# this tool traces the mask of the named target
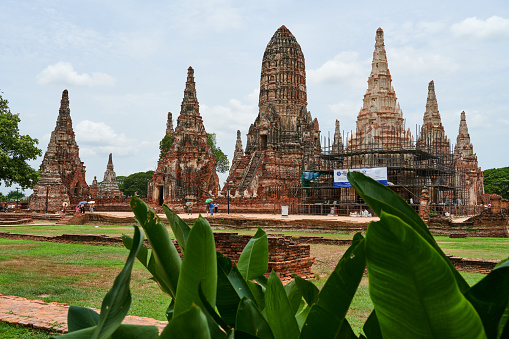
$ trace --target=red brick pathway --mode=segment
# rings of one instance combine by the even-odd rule
[[[55,332],[63,333],[67,333],[67,316],[69,305],[55,302],[49,303],[39,300],[30,300],[25,298],[14,296],[7,296],[0,293],[0,321],[3,321],[18,325]],[[124,324],[150,325],[158,327],[160,333],[168,323],[165,321],[160,321],[145,317],[127,316],[124,320]],[[98,313],[100,311],[95,309]]]

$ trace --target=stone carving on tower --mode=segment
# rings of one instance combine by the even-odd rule
[[[483,178],[483,174],[478,165],[477,157],[473,150],[473,146],[471,142],[464,110],[461,114],[459,130],[454,151],[454,155],[456,163],[458,186],[466,190],[467,195],[462,195],[468,198],[467,204],[474,205],[482,203],[481,199],[481,195],[484,194]]]
[[[169,151],[160,157],[154,176],[148,185],[148,199],[157,204],[188,201],[199,202],[208,198],[217,196],[219,185],[219,181],[216,171],[216,163],[211,148],[207,143],[207,136],[199,110],[199,105],[196,94],[193,68],[189,66],[183,101],[175,130],[172,132],[171,113],[169,113],[166,133],[172,134],[172,141]]]
[[[306,73],[304,56],[300,46],[294,36],[285,26],[281,26],[274,34],[267,46],[263,56],[260,81],[259,105],[259,112],[253,124],[249,127],[245,152],[240,161],[235,171],[231,171],[227,180],[233,182],[230,189],[235,191],[235,196],[256,197],[263,193],[266,188],[299,185],[300,172],[307,169],[311,158],[320,153],[320,133],[317,118],[313,119],[307,108]]]
[[[114,168],[112,160],[112,153],[110,153],[106,171],[105,171],[103,180],[99,187],[99,196],[102,198],[107,198],[122,197],[122,193],[119,189],[118,184],[116,180],[116,173],[114,172]]]
[[[428,86],[428,94],[425,114],[424,112],[423,123],[419,137],[417,141],[417,149],[425,150],[425,151],[443,155],[443,156],[447,156],[451,153],[450,142],[446,135],[441,119],[440,113],[439,113],[437,100],[435,92],[434,81],[431,81]]]
[[[372,68],[371,73],[368,79],[368,87],[364,96],[363,105],[358,115],[356,125],[356,131],[349,140],[348,146],[351,150],[378,149],[382,150],[407,148],[412,147],[413,139],[409,129],[405,129],[403,114],[398,102],[394,89],[392,85],[392,80],[388,65],[384,43],[384,34],[382,29],[378,28],[376,32],[375,47],[373,55]]]
[[[54,131],[52,131],[47,149],[40,167],[41,172],[41,178],[34,188],[34,192],[30,198],[29,208],[34,211],[46,211],[46,206],[48,206],[48,212],[55,212],[60,210],[63,203],[74,203],[86,197],[88,193],[88,186],[85,180],[85,167],[79,156],[79,148],[76,142],[71,120],[68,93],[68,90],[64,90],[62,96],[59,113]],[[65,191],[61,186],[65,186]]]

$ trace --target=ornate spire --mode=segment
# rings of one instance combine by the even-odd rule
[[[293,34],[283,25],[273,35],[267,46],[263,57],[260,82],[259,107],[260,114],[267,112],[271,112],[281,119],[282,128],[286,130],[292,130],[296,129],[297,120],[302,109],[306,112],[307,103],[305,61],[301,48]]]
[[[355,132],[349,142],[348,146],[354,149],[372,147],[367,145],[375,145],[382,148],[408,148],[413,147],[412,142],[412,137],[409,129],[405,130],[403,114],[398,102],[394,89],[392,85],[392,80],[388,65],[384,43],[384,34],[382,28],[377,28],[375,40],[375,48],[373,53],[372,68],[368,81],[368,87],[364,96],[363,105],[357,118],[357,127]]]
[[[181,106],[181,114],[190,115],[199,115],[199,104],[197,98],[194,77],[194,71],[191,65],[188,69],[187,81],[186,82],[186,87],[184,91],[184,97]]]
[[[62,94],[61,105],[60,104],[59,114],[57,118],[57,124],[56,128],[59,129],[72,129],[72,121],[70,115],[70,108],[68,95],[68,91],[69,90],[65,89]]]
[[[471,142],[468,130],[466,119],[466,115],[464,111],[461,112],[461,116],[458,135],[454,151],[455,155],[456,155],[462,158],[472,157],[476,157],[473,151],[473,146]]]
[[[241,134],[240,130],[237,130],[237,137],[234,154],[234,158],[243,156],[244,155],[242,142],[241,138]]]
[[[436,96],[435,91],[434,82],[435,81],[431,80],[428,86],[428,94],[426,106],[426,111],[424,115],[423,121],[423,125],[431,124],[432,126],[437,127],[442,124],[441,121],[441,117],[438,109],[438,105]]]
[[[445,155],[450,155],[450,143],[446,135],[442,124],[435,92],[434,81],[431,81],[428,86],[428,94],[425,114],[424,112],[423,123],[419,137],[417,141],[417,147],[424,150],[434,153],[439,153]]]
[[[336,119],[335,125],[334,142],[333,140],[332,152],[335,153],[339,153],[343,151],[343,145],[341,133],[340,128],[340,124],[339,120]]]
[[[168,115],[166,129],[166,135],[173,134],[174,132],[173,126],[172,113],[170,112],[168,112]]]
[[[110,153],[109,156],[108,165],[107,163],[107,168],[108,170],[112,170],[112,172],[114,167],[113,166],[112,157],[112,153]]]

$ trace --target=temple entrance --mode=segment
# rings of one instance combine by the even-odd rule
[[[158,205],[162,205],[164,201],[163,196],[164,186],[160,185],[162,186],[157,186],[157,199]]]
[[[264,135],[260,135],[260,149],[263,150],[267,149],[267,136],[266,134]]]

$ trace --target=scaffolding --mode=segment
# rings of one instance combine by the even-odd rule
[[[465,175],[457,164],[449,142],[440,130],[426,131],[422,138],[418,135],[416,143],[404,129],[398,130],[393,128],[373,137],[365,134],[349,134],[350,138],[343,138],[342,144],[331,142],[330,137],[321,140],[322,150],[321,154],[312,158],[304,172],[316,173],[317,178],[307,181],[303,180],[302,186],[294,188],[294,198],[290,212],[300,214],[312,214],[366,216],[374,214],[352,187],[334,188],[334,170],[382,167],[387,167],[388,187],[399,195],[418,212],[420,201],[424,189],[428,191],[430,214],[444,217],[476,214],[483,210],[481,206],[467,204],[470,192],[463,179]],[[350,143],[352,136],[359,139],[363,137],[370,142],[357,143],[353,147]]]

